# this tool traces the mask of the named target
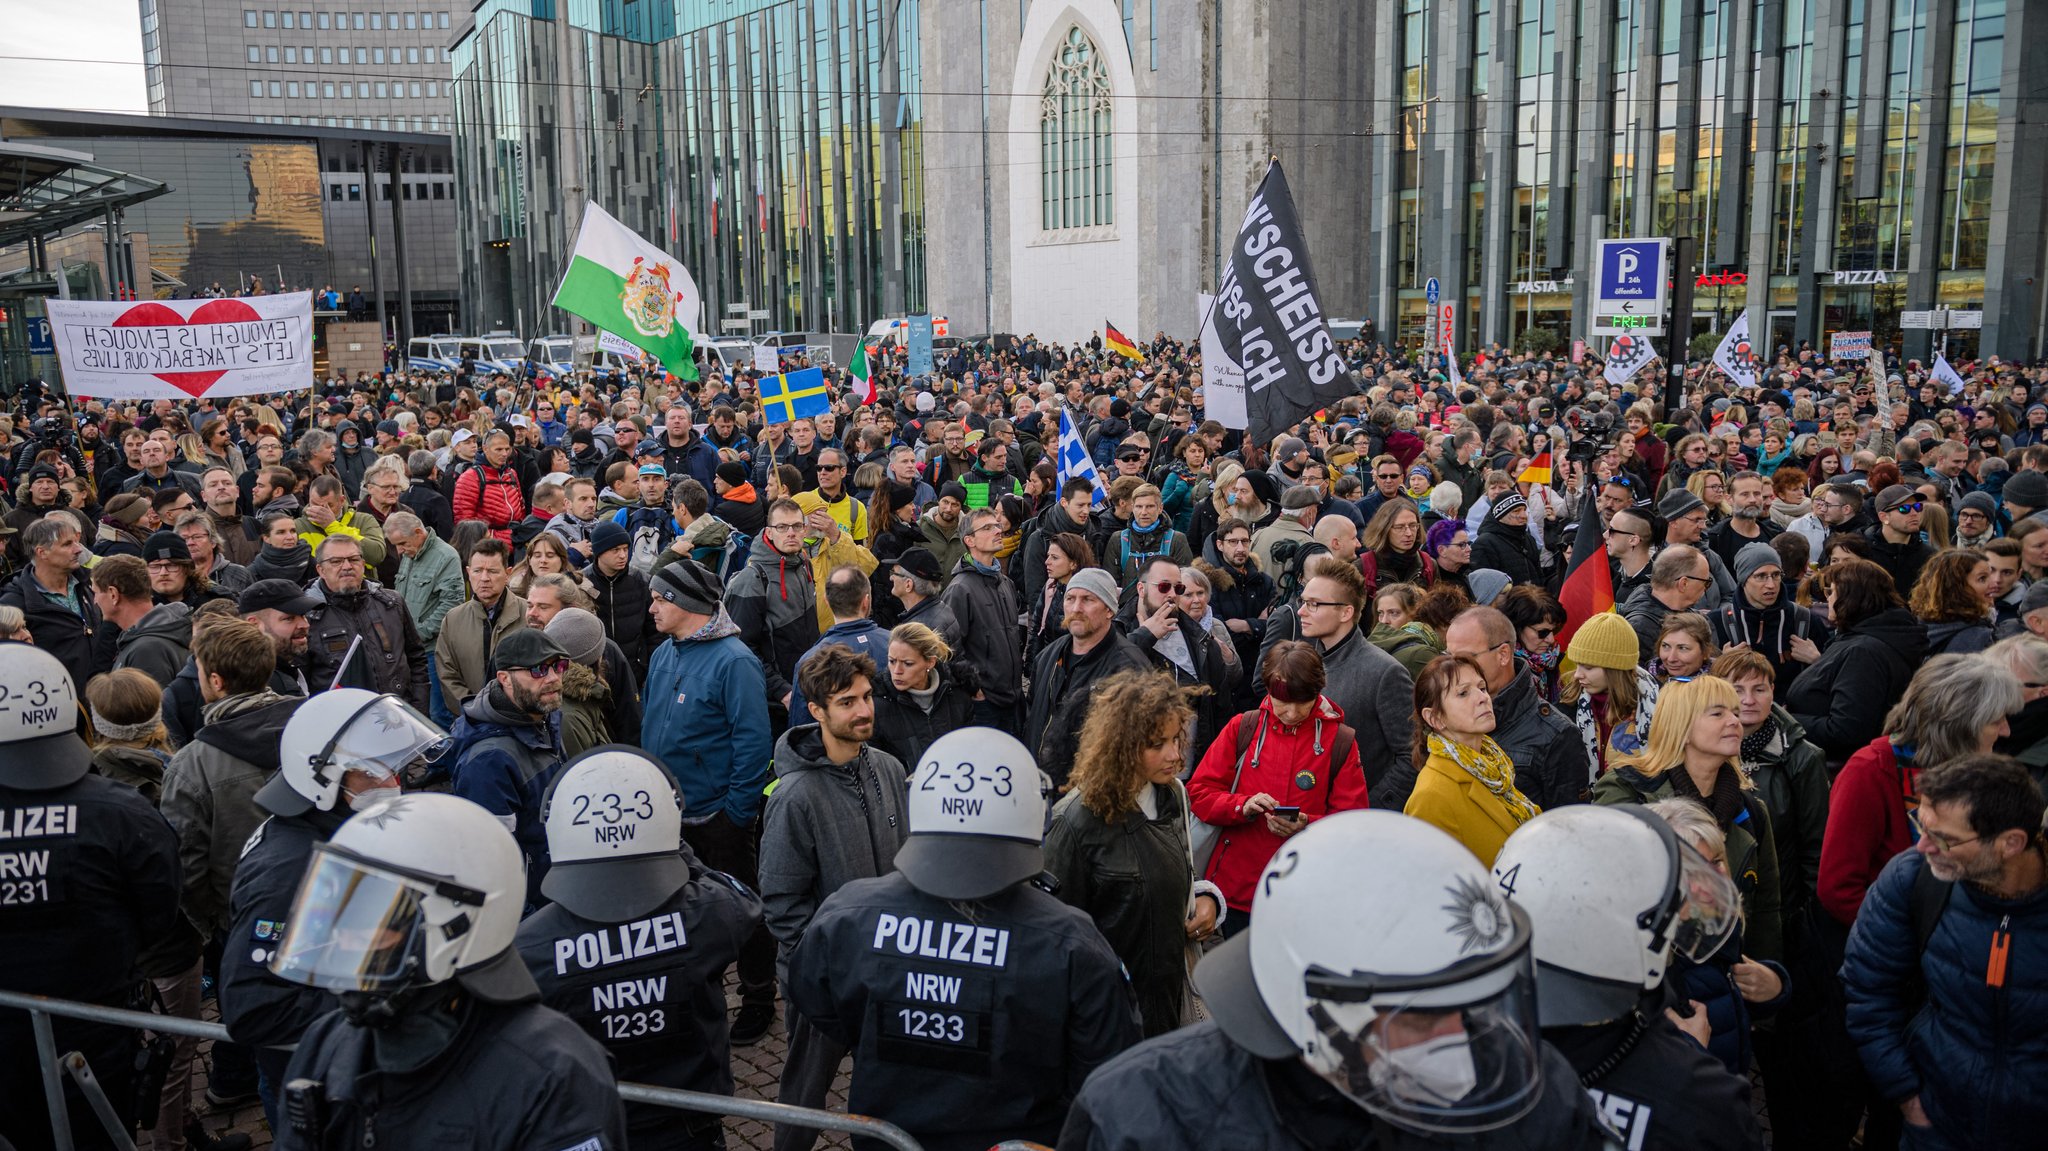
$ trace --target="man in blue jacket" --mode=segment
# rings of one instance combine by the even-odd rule
[[[2048,1123],[2048,1098],[2039,1089],[2048,1079],[2048,848],[2042,833],[2044,798],[2023,766],[2002,755],[1971,755],[1919,773],[1916,846],[1889,862],[1865,898],[1849,940],[1842,972],[1849,1032],[1877,1094],[1899,1108],[1907,1130],[1903,1146],[1924,1149],[2034,1146]]]
[[[758,888],[758,848],[755,831],[772,751],[765,672],[722,603],[723,590],[716,577],[694,560],[680,559],[657,570],[651,582],[651,611],[657,631],[667,638],[652,655],[645,689],[641,747],[663,763],[683,793],[683,838],[707,866],[730,875],[750,888]],[[761,928],[743,945],[738,962],[742,1001],[730,1034],[733,1043],[751,1043],[764,1034],[775,1015],[775,943]]]

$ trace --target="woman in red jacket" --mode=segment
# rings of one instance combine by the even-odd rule
[[[512,527],[525,516],[525,503],[518,472],[508,464],[512,449],[509,436],[501,430],[494,430],[485,435],[481,462],[463,472],[456,482],[451,502],[455,521],[480,520],[490,526],[491,534],[510,545]]]
[[[1218,829],[1203,877],[1219,886],[1230,910],[1222,930],[1230,936],[1248,925],[1258,879],[1281,843],[1327,813],[1368,806],[1367,788],[1357,755],[1355,732],[1343,723],[1342,709],[1321,695],[1326,676],[1321,656],[1307,642],[1281,641],[1268,652],[1260,671],[1269,693],[1260,708],[1227,721],[1187,784],[1193,815]]]
[[[2008,730],[2007,717],[2021,708],[2021,688],[2005,666],[1974,655],[1951,654],[1936,657],[1921,668],[1885,719],[1883,734],[1850,756],[1832,786],[1818,874],[1817,896],[1822,907],[1845,928],[1854,924],[1865,894],[1887,862],[1919,839],[1910,817],[1917,801],[1919,771],[1971,754],[1987,752]]]

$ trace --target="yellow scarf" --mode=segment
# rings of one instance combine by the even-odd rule
[[[1516,788],[1513,781],[1513,763],[1504,751],[1488,736],[1480,749],[1472,749],[1433,732],[1426,738],[1430,754],[1448,758],[1481,783],[1506,806],[1517,824],[1524,823],[1538,814],[1539,809]]]

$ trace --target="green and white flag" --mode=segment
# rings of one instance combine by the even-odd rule
[[[681,379],[696,380],[692,330],[700,322],[701,298],[693,279],[682,263],[658,249],[591,202],[586,209],[571,260],[552,303],[657,357],[667,371]]]

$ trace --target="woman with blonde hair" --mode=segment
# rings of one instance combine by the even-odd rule
[[[1187,693],[1163,672],[1131,670],[1107,678],[1094,690],[1067,793],[1055,806],[1044,846],[1046,869],[1059,880],[1058,898],[1088,913],[1126,967],[1136,993],[1147,1038],[1175,1030],[1188,1020],[1187,947],[1215,932],[1223,917],[1223,897],[1213,884],[1195,881],[1187,794],[1179,776],[1187,760],[1182,746],[1194,715]]]
[[[137,668],[123,668],[95,676],[87,685],[86,700],[93,733],[93,771],[134,787],[154,804],[160,802],[163,773],[173,751],[162,718],[162,687],[150,676]]]
[[[1729,491],[1726,479],[1718,470],[1707,468],[1694,473],[1685,483],[1686,490],[1699,497],[1708,509],[1710,527],[1725,521],[1732,515],[1733,507],[1729,500]]]
[[[534,578],[541,575],[556,574],[563,575],[572,580],[594,600],[597,591],[580,572],[561,536],[551,532],[543,532],[527,543],[526,557],[514,567],[508,577],[508,587],[513,594],[525,598]]]
[[[1199,550],[1225,519],[1243,518],[1257,528],[1271,520],[1277,512],[1271,512],[1259,497],[1242,464],[1225,458],[1216,464],[1208,498],[1196,503],[1188,538],[1191,546]]]
[[[870,743],[891,754],[913,773],[927,748],[941,736],[971,724],[979,680],[972,665],[964,661],[957,665],[950,662],[953,652],[936,631],[921,622],[899,624],[889,632],[885,675],[874,682],[874,732]]]
[[[1443,829],[1490,867],[1509,835],[1541,810],[1515,787],[1513,762],[1492,737],[1496,724],[1491,695],[1479,665],[1469,657],[1445,655],[1432,660],[1415,679],[1416,711],[1414,761],[1422,766],[1403,812]]]
[[[1649,668],[1658,684],[1682,680],[1701,675],[1719,652],[1713,641],[1710,625],[1704,617],[1695,612],[1673,612],[1665,617],[1658,638],[1658,653]]]
[[[1614,758],[1612,769],[1592,784],[1591,801],[1604,805],[1647,804],[1670,798],[1692,799],[1705,805],[1726,837],[1729,874],[1741,890],[1751,952],[1767,961],[1783,959],[1783,938],[1780,920],[1782,894],[1777,856],[1768,807],[1738,767],[1744,731],[1737,692],[1727,681],[1705,675],[1663,686],[1645,746],[1639,752]]]
[[[1574,668],[1562,681],[1558,703],[1574,717],[1596,779],[1605,774],[1615,759],[1641,750],[1649,730],[1659,686],[1648,672],[1638,665],[1639,643],[1624,617],[1610,610],[1590,617],[1574,633],[1566,653]]]

